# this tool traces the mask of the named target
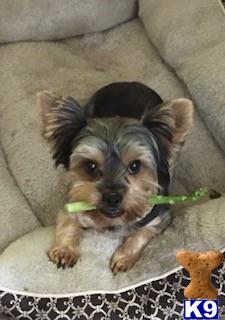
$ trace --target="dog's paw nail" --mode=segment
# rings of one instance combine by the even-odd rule
[[[63,247],[56,247],[51,250],[50,251],[48,254],[49,259],[57,265],[57,268],[61,268],[64,269],[67,267],[73,267],[76,262],[78,258],[78,254],[76,254],[76,252],[70,249]]]
[[[132,267],[135,263],[138,257],[130,255],[125,255],[125,254],[118,251],[113,256],[110,263],[110,267],[112,271],[113,275],[115,275],[119,272],[125,272]]]

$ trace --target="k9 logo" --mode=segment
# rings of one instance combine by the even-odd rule
[[[184,300],[184,319],[187,320],[207,319],[218,319],[218,300],[201,300],[197,299],[199,300]]]

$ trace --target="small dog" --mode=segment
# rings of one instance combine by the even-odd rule
[[[168,102],[163,102],[159,95],[147,86],[136,82],[116,82],[102,88],[94,94],[83,108],[71,97],[63,97],[47,92],[39,92],[38,97],[38,103],[40,107],[45,137],[51,145],[56,166],[63,165],[68,171],[71,183],[67,202],[84,201],[97,206],[96,210],[69,215],[62,209],[58,216],[56,231],[56,242],[48,254],[51,261],[64,268],[74,266],[79,256],[79,248],[82,231],[87,228],[94,228],[98,230],[119,225],[134,225],[134,229],[111,258],[110,266],[113,273],[124,271],[132,267],[149,241],[166,227],[170,219],[169,206],[162,205],[152,206],[147,202],[147,197],[152,194],[158,194],[167,195],[169,187],[175,156],[193,122],[193,103],[187,99],[179,99]]]

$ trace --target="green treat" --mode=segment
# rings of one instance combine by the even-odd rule
[[[200,199],[200,198],[209,194],[209,191],[207,187],[203,187],[205,188],[201,188],[198,190],[189,195],[185,195],[167,196],[153,195],[148,198],[148,202],[151,204],[157,205],[158,204],[174,204],[186,201],[195,201]]]
[[[212,191],[207,188],[208,187],[203,187],[189,195],[164,196],[160,195],[151,195],[148,199],[149,204],[155,205],[166,204],[174,204],[187,201],[195,201],[207,195],[211,198]],[[96,209],[96,207],[87,203],[83,202],[76,202],[72,203],[65,204],[65,208],[68,213],[75,213],[85,211],[90,211]],[[216,198],[220,196],[220,194],[213,190],[214,194],[213,194],[215,199]]]
[[[69,203],[65,205],[65,208],[68,213],[74,213],[82,211],[89,211],[95,209],[96,209],[96,207],[87,203],[83,202],[75,202],[73,203]]]

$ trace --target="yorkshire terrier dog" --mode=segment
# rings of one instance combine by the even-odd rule
[[[135,226],[111,258],[110,266],[113,273],[126,270],[132,267],[149,241],[166,227],[170,219],[170,213],[169,206],[163,205],[151,206],[147,201],[148,195],[157,194],[167,195],[176,154],[193,122],[193,103],[187,99],[178,99],[167,102],[163,102],[159,95],[147,86],[136,82],[117,82],[106,86],[97,91],[82,108],[73,97],[64,97],[48,92],[39,92],[38,97],[38,102],[41,112],[44,134],[52,149],[55,166],[62,165],[66,168],[70,177],[70,190],[68,194],[68,202],[84,201],[95,206],[97,210],[69,214],[62,209],[58,216],[56,230],[56,238],[54,246],[48,253],[49,259],[62,268],[74,266],[79,256],[80,239],[83,230],[87,228],[94,228],[98,230],[124,224]]]

